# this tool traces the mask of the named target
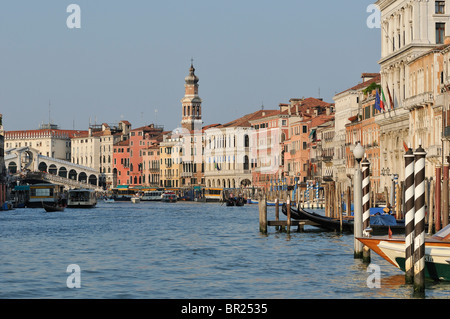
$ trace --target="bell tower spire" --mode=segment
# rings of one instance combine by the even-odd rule
[[[185,79],[185,97],[181,100],[182,106],[182,117],[181,126],[191,132],[195,128],[201,128],[202,124],[202,116],[201,105],[202,101],[198,94],[198,84],[199,80],[195,73],[195,69],[193,65],[193,59],[191,59],[191,65],[189,71],[189,75]]]

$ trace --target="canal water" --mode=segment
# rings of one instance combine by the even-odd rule
[[[372,252],[372,262],[381,272],[379,287],[368,287],[368,277],[374,274],[362,261],[353,259],[353,236],[320,231],[307,225],[304,233],[279,233],[271,226],[267,236],[259,234],[258,206],[230,207],[215,203],[178,202],[174,203],[142,202],[138,204],[128,202],[100,203],[93,209],[67,209],[63,212],[47,213],[42,209],[22,209],[0,212],[0,299],[20,298],[107,299],[113,298],[144,299],[371,299],[414,298],[411,285],[404,285],[404,274]],[[426,298],[449,298],[450,284],[430,282],[426,286]],[[79,265],[79,277],[74,277],[68,265]],[[68,288],[68,277],[72,284],[79,283],[81,288]],[[269,206],[269,219],[274,219],[274,208]]]

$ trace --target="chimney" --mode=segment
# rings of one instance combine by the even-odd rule
[[[289,106],[290,105],[281,103],[279,104],[280,112],[283,112],[289,108]]]

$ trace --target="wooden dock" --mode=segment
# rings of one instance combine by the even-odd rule
[[[304,227],[305,225],[318,226],[318,224],[308,220],[292,220],[291,218],[290,226],[298,226],[297,230],[298,232],[302,232],[304,231]],[[274,220],[270,221],[267,221],[267,226],[269,226],[282,227],[279,229],[286,229],[288,225],[288,221],[286,220]]]
[[[267,221],[267,206],[266,197],[263,195],[259,202],[259,214],[260,232],[267,235],[267,230],[269,226],[274,226],[277,230],[284,231],[284,230],[289,233],[292,226],[297,226],[297,231],[300,232],[304,231],[304,226],[307,225],[317,226],[317,224],[311,221],[307,220],[292,220],[290,213],[290,199],[288,194],[287,199],[287,220],[280,220],[279,215],[279,201],[277,198],[275,201],[275,220]]]

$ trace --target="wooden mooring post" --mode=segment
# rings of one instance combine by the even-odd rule
[[[259,208],[259,214],[260,232],[263,234],[267,234],[267,224],[268,226],[267,219],[267,207],[266,196],[265,194],[261,196],[258,204]]]

